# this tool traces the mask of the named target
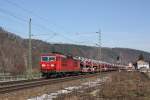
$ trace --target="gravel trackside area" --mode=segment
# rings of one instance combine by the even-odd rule
[[[38,87],[34,87],[30,89],[26,89],[13,92],[12,92],[5,94],[0,94],[0,100],[53,100],[50,98],[56,99],[60,97],[62,95],[66,94],[70,94],[75,91],[77,90],[81,90],[84,87],[88,87],[90,86],[95,87],[94,83],[95,84],[99,84],[97,83],[100,82],[105,81],[100,78],[103,76],[103,79],[107,80],[104,78],[109,77],[110,74],[102,74],[101,76],[99,75],[88,78],[81,79],[69,81],[68,82],[64,82],[48,85]],[[46,99],[46,97],[51,97],[48,99]],[[61,98],[60,100],[62,100]]]
[[[102,78],[97,78],[94,80],[89,80],[85,82],[79,84],[75,86],[69,86],[65,88],[63,88],[60,90],[52,92],[48,94],[44,94],[40,96],[34,97],[27,100],[61,100],[65,98],[63,97],[71,94],[74,93],[76,94],[79,93],[83,94],[85,90],[92,89],[96,89],[95,87],[102,85],[102,84],[108,80],[110,79],[108,78],[110,77],[106,76]]]
[[[115,73],[114,73],[110,76],[106,78],[107,80],[102,84],[98,84],[92,87],[91,87],[87,85],[88,88],[84,88],[80,89],[77,91],[76,90],[71,93],[67,94],[62,94],[60,95],[56,98],[53,100],[150,100],[150,80],[141,73],[139,72],[117,72]],[[48,100],[52,100],[50,99],[45,99]]]

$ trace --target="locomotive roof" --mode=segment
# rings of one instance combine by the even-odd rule
[[[67,57],[65,55],[52,53],[44,53],[46,54],[41,54],[41,56],[52,56],[63,57]]]

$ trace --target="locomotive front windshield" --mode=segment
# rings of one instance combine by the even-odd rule
[[[41,61],[49,62],[50,61],[55,61],[56,58],[53,56],[42,56]]]
[[[49,59],[49,61],[55,61],[56,58],[54,56],[50,56]]]

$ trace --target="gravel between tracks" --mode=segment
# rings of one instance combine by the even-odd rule
[[[61,89],[66,88],[69,86],[75,86],[79,85],[78,86],[82,83],[88,82],[89,80],[91,81],[96,79],[98,79],[96,78],[100,76],[96,76],[92,77],[83,79],[74,80],[66,82],[56,83],[57,84],[48,85],[37,87],[35,87],[31,89],[17,90],[19,91],[12,92],[5,94],[0,94],[0,100],[27,100],[28,98],[32,98],[38,96],[40,96],[44,94],[48,94],[52,92],[57,91]]]

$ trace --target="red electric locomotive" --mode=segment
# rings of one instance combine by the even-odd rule
[[[72,58],[74,57],[69,56],[65,56],[61,54],[44,54],[42,55],[41,56],[41,61],[40,63],[42,75],[44,77],[48,77],[58,75],[58,76],[72,73],[76,73],[80,71],[80,61],[75,59]]]
[[[58,77],[65,75],[71,75],[79,73],[91,73],[107,71],[114,71],[118,69],[118,67],[122,68],[118,65],[116,65],[101,61],[95,60],[84,58],[82,56],[82,60],[81,57],[77,58],[79,57],[74,57],[62,55],[62,54],[51,53],[49,54],[45,54],[41,55],[41,61],[40,63],[42,75],[43,77],[60,76]]]

